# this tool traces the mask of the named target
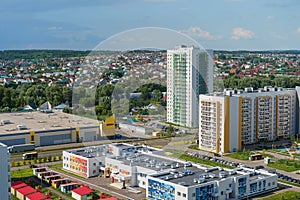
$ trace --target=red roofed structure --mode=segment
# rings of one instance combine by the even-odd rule
[[[26,184],[21,181],[18,181],[11,184],[11,193],[12,195],[16,195],[16,191],[19,189],[27,186],[27,184]]]
[[[16,194],[17,198],[19,198],[21,200],[25,200],[26,196],[33,193],[36,193],[36,190],[30,186],[27,186],[19,189],[17,189]]]
[[[11,187],[16,186],[14,185],[18,185],[22,183],[23,183],[23,182],[19,180],[20,181],[13,182],[11,183]]]
[[[46,200],[47,198],[47,196],[39,192],[31,194],[27,196],[26,195],[26,200]]]
[[[91,189],[87,186],[82,186],[73,190],[72,191],[72,198],[79,200],[84,199],[90,199],[91,196],[92,198],[94,190]]]
[[[115,197],[110,197],[108,198],[103,198],[100,200],[119,200]]]

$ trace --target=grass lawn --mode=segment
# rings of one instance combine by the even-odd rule
[[[283,180],[279,179],[278,178],[278,182],[279,182],[291,185],[298,187],[300,187],[300,184],[295,183]]]
[[[188,147],[188,148],[196,150],[199,150],[199,145],[195,144],[197,145],[192,145]]]
[[[50,168],[58,169],[62,169],[62,163],[59,164],[49,165]]]
[[[244,151],[240,152],[236,152],[228,154],[225,155],[225,156],[240,160],[249,160],[249,156],[251,155],[258,154],[262,154],[264,158],[265,157],[268,157],[273,158],[274,156],[270,154],[265,153],[263,152],[264,153],[259,153],[251,151]]]
[[[69,171],[63,169],[62,164],[58,164],[54,165],[51,165],[48,167],[53,168],[58,171],[62,173],[67,174],[71,176],[73,176],[83,180],[87,179],[86,178],[77,174],[69,172]]]
[[[20,169],[11,171],[11,177],[12,179],[16,179],[27,178],[33,176],[33,173],[31,168],[26,168],[24,169]]]
[[[282,155],[286,156],[290,156],[290,155],[287,151],[283,151],[274,149],[272,150],[268,150],[268,151]]]
[[[278,162],[268,164],[268,166],[274,168],[285,171],[290,172],[298,170],[300,170],[300,161],[290,160],[286,159],[282,159],[280,160],[276,161]]]
[[[278,194],[272,195],[268,197],[262,198],[259,199],[261,200],[299,200],[300,198],[300,194],[299,192],[291,191],[286,191],[286,192]]]
[[[171,142],[167,145],[173,146],[182,145],[188,144],[192,144],[195,143],[195,140],[180,140],[182,141]]]
[[[225,156],[236,159],[241,160],[249,160],[249,156],[253,154],[255,154],[250,151],[245,151],[241,152],[236,152],[228,154],[225,155]]]

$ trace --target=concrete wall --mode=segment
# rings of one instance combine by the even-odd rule
[[[120,123],[119,126],[120,127],[122,131],[126,131],[131,133],[135,133],[144,135],[146,134],[150,134],[154,131],[153,130],[146,127],[136,126],[137,125],[126,124]]]

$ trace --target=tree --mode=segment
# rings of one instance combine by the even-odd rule
[[[158,102],[160,102],[162,98],[163,95],[161,91],[156,89],[154,90],[153,91],[153,99]]]

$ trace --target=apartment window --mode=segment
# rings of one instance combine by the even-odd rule
[[[177,192],[177,196],[181,196],[181,192]]]
[[[192,197],[195,197],[195,193],[192,193]]]
[[[184,193],[183,192],[183,197],[186,198],[186,194]]]
[[[221,191],[221,195],[225,194],[223,193],[225,192]]]

